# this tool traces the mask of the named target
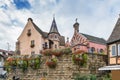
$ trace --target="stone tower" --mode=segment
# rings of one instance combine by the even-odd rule
[[[79,32],[79,23],[77,21],[77,17],[76,19],[76,23],[73,25],[74,29],[74,33],[77,32]]]
[[[48,34],[49,43],[49,47],[53,49],[58,49],[59,47],[59,43],[60,39],[59,41],[60,36],[59,32],[57,28],[57,23],[56,25],[55,17],[53,17],[52,25],[51,26],[50,30]]]

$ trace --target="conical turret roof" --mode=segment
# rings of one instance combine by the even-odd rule
[[[57,27],[57,25],[54,17],[52,23],[49,33],[50,34],[51,33],[55,33],[59,34]]]
[[[119,40],[120,40],[120,17],[119,17],[115,26],[107,42],[107,43],[111,43],[116,41]]]

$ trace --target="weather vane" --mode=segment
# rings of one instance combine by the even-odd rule
[[[76,18],[75,20],[77,23],[78,18]]]

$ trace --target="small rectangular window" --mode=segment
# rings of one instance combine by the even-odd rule
[[[118,44],[118,54],[120,57],[120,44]]]
[[[112,48],[112,56],[116,56],[116,45],[113,45]]]
[[[45,47],[47,50],[47,46],[48,46],[46,41],[45,43]]]
[[[34,40],[32,40],[31,43],[31,45],[34,45]]]
[[[33,39],[31,42],[31,45],[30,45],[32,49],[35,45],[35,41]]]
[[[31,29],[28,29],[27,35],[30,36],[31,34]]]

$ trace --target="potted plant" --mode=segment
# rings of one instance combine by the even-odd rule
[[[28,68],[28,63],[27,59],[23,59],[21,65],[22,71],[25,72]]]
[[[56,55],[54,56],[59,57],[62,55],[61,50],[54,50],[52,53],[52,55]]]
[[[50,49],[45,49],[47,50],[43,50],[42,53],[43,55],[48,56],[52,56],[52,50]]]
[[[73,63],[78,65],[81,66],[86,66],[87,65],[87,61],[88,59],[87,54],[83,53],[85,54],[74,54],[72,55],[72,59]]]
[[[67,54],[72,53],[72,50],[70,48],[66,48],[62,50],[62,53]]]
[[[30,67],[33,69],[39,69],[40,68],[41,60],[39,58],[35,58],[31,60],[30,61]]]
[[[52,58],[51,60],[46,62],[46,64],[48,67],[53,69],[56,68],[57,63],[57,59],[56,58]]]

